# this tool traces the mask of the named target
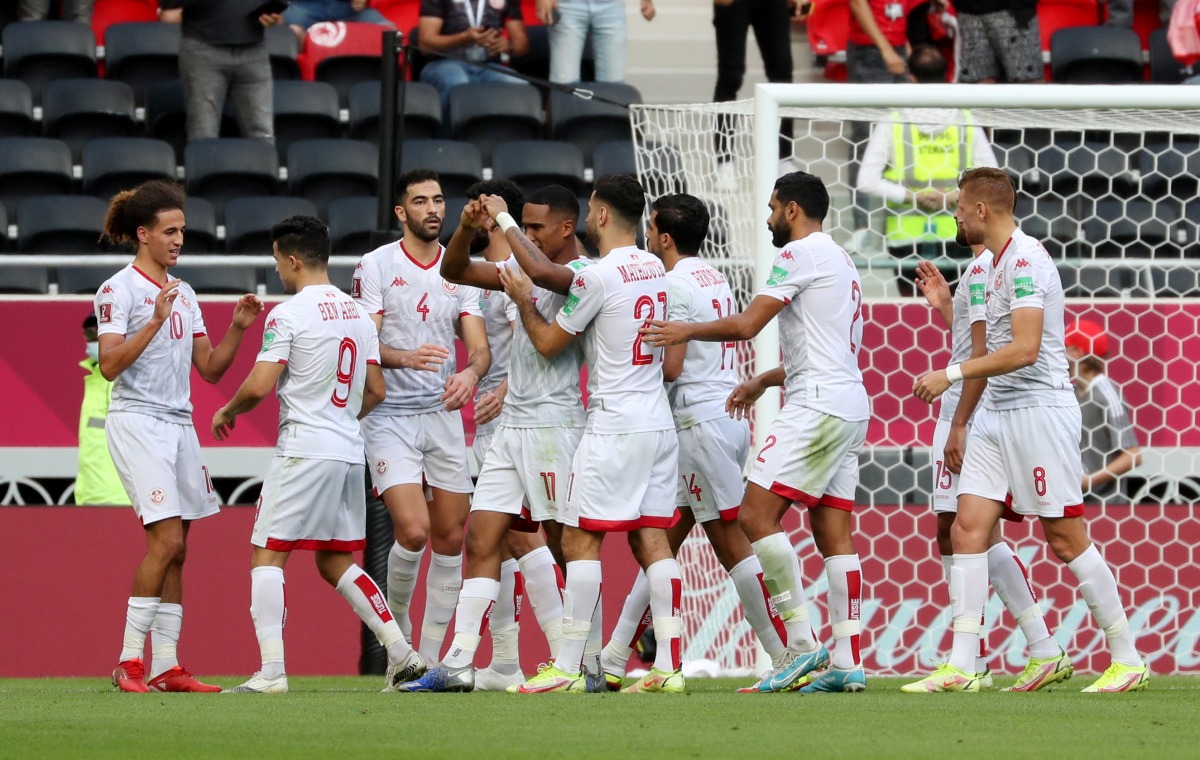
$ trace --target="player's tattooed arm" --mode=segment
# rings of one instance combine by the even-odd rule
[[[468,351],[468,366],[459,372],[447,378],[441,400],[447,410],[452,411],[462,408],[473,396],[479,381],[486,373],[491,363],[491,356],[487,338],[485,322],[482,317],[471,315],[461,317],[460,324],[461,337]]]
[[[506,292],[516,305],[525,330],[536,350],[545,357],[552,358],[560,353],[575,339],[575,335],[563,329],[557,322],[549,323],[537,310],[531,296],[532,282],[526,272],[505,267],[500,274]]]
[[[641,329],[645,342],[655,347],[663,347],[677,345],[693,340],[712,341],[748,340],[757,336],[764,326],[784,308],[785,302],[771,296],[759,295],[751,303],[745,311],[712,321],[691,323],[650,320],[647,326]]]
[[[502,290],[494,262],[471,261],[469,252],[471,240],[482,230],[486,232],[493,224],[478,200],[472,200],[464,207],[460,222],[444,252],[440,268],[440,272],[443,278],[450,282],[469,285],[490,290]]]
[[[212,434],[219,441],[227,439],[235,426],[237,416],[253,409],[272,392],[286,367],[284,363],[272,361],[258,361],[231,400],[214,414],[211,425]]]
[[[149,322],[140,330],[132,336],[124,336],[113,333],[98,336],[99,350],[99,364],[102,375],[111,382],[138,359],[169,318],[182,281],[175,279],[164,285],[156,297],[154,312]]]
[[[222,340],[216,347],[212,346],[207,336],[201,336],[193,339],[192,362],[201,378],[210,383],[218,382],[233,362],[246,328],[250,326],[264,308],[264,304],[254,294],[246,294],[239,301],[235,309],[231,324]]]
[[[569,268],[552,262],[519,227],[515,225],[504,233],[518,263],[534,284],[562,295],[566,295],[574,278],[574,271]],[[492,220],[496,220],[501,214],[508,213],[506,202],[499,196],[481,196],[481,202],[485,211]]]
[[[727,399],[726,410],[731,417],[740,420],[749,419],[755,403],[763,394],[768,387],[784,385],[785,373],[783,367],[778,367],[751,378],[738,385]]]
[[[386,398],[386,383],[381,366],[368,362],[365,382],[362,403],[357,419],[361,420],[377,407]]]

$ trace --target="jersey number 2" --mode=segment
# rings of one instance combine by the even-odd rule
[[[348,337],[344,337],[339,345],[338,352],[335,387],[331,397],[331,402],[335,407],[342,408],[346,407],[350,397],[350,391],[356,365],[357,347],[354,341]]]

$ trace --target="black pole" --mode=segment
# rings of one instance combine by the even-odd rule
[[[390,241],[393,215],[392,197],[398,147],[397,137],[403,134],[403,84],[406,73],[404,64],[406,57],[402,33],[396,30],[385,30],[383,34],[380,87],[379,158],[378,172],[379,186],[377,197],[377,224],[372,246],[376,247]],[[398,109],[400,114],[397,122]]]

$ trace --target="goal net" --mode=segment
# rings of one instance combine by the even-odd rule
[[[1106,371],[1121,389],[1141,454],[1140,464],[1088,509],[1089,530],[1117,575],[1139,644],[1156,672],[1200,672],[1200,576],[1190,548],[1200,531],[1200,388],[1195,357],[1200,356],[1200,88],[934,85],[759,85],[754,100],[686,106],[635,105],[632,115],[638,169],[650,196],[683,190],[704,199],[714,218],[702,256],[725,272],[743,308],[765,280],[775,253],[765,224],[772,185],[780,173],[800,169],[822,177],[832,198],[824,229],[852,255],[863,280],[865,328],[861,361],[874,412],[861,465],[855,538],[864,564],[863,643],[867,670],[881,674],[916,674],[950,648],[948,601],[928,503],[933,476],[930,449],[936,410],[911,396],[914,377],[948,362],[948,335],[941,321],[910,285],[917,260],[931,258],[953,283],[968,258],[931,223],[923,231],[888,222],[906,209],[880,197],[874,168],[859,182],[858,167],[869,162],[872,125],[881,124],[892,153],[902,149],[911,125],[937,125],[966,133],[981,127],[996,162],[1017,184],[1017,222],[1056,258],[1068,299],[1068,322],[1083,318],[1102,326],[1110,342]],[[709,659],[725,674],[761,670],[762,661],[733,589],[698,528],[681,551],[685,585],[685,660]],[[1032,522],[1004,525],[1005,536],[1029,567],[1049,624],[1081,670],[1100,671],[1108,664],[1103,633],[1096,629],[1068,571],[1049,553]],[[1016,672],[1025,664],[1024,640],[994,595],[986,611],[993,670]],[[824,566],[797,509],[786,524],[800,557],[815,623],[826,621]],[[778,334],[771,329],[741,349],[743,376],[779,365]],[[778,394],[756,408],[756,434],[778,411]]]

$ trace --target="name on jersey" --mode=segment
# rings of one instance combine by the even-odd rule
[[[663,278],[663,270],[658,266],[651,264],[634,263],[634,264],[618,265],[617,268],[625,283],[645,281]]]
[[[697,281],[700,286],[717,286],[727,284],[726,278],[719,272],[713,269],[697,269],[691,272],[692,277]]]
[[[341,302],[318,302],[317,307],[322,316],[322,321],[357,319],[361,319],[361,313],[352,302],[346,301]]]

